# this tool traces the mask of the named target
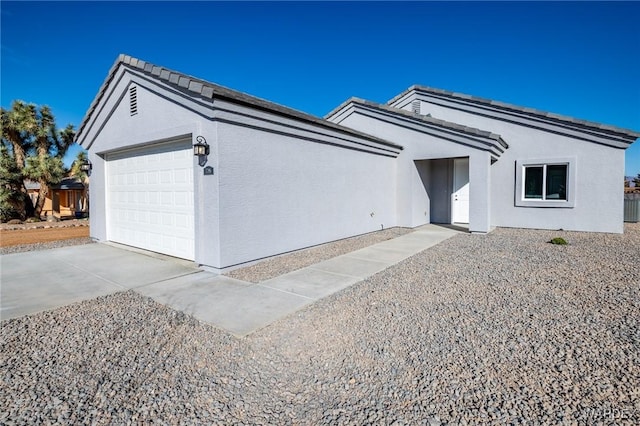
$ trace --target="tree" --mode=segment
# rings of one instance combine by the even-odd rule
[[[50,191],[50,187],[60,182],[66,173],[62,160],[67,150],[72,145],[75,133],[71,124],[61,131],[57,130],[54,117],[49,107],[30,104],[15,100],[10,110],[0,109],[2,128],[2,164],[8,173],[18,171],[19,177],[14,176],[7,182],[2,181],[4,194],[4,199],[0,199],[4,208],[14,207],[16,215],[23,219],[27,216],[40,216],[46,197]],[[24,184],[24,179],[30,179],[38,183],[40,187],[36,204],[32,205]]]
[[[81,165],[88,161],[87,151],[79,151],[74,161],[71,166],[69,174],[70,176],[75,177],[81,180],[84,185],[83,198],[84,202],[82,204],[81,209],[88,211],[88,204],[89,182],[89,178],[88,173],[81,169]]]
[[[633,181],[636,188],[640,188],[640,173],[638,173],[638,174],[634,179]]]
[[[20,101],[14,101],[11,110],[0,109],[0,119],[2,127],[2,144],[3,148],[2,155],[2,204],[0,208],[3,212],[3,221],[17,216],[22,219],[33,214],[33,206],[28,196],[27,190],[24,185],[24,176],[22,175],[26,162],[27,151],[31,148],[25,128],[28,127],[27,118],[30,112],[28,106]]]
[[[79,151],[74,161],[71,166],[69,175],[76,178],[80,179],[83,183],[88,180],[88,176],[86,172],[81,169],[81,165],[88,161],[87,151]]]
[[[25,191],[23,192],[24,185],[23,180],[22,171],[17,165],[15,159],[11,156],[7,147],[3,143],[0,146],[0,221],[7,221],[14,218],[18,218],[25,219],[26,214],[25,205],[31,205],[31,201]]]

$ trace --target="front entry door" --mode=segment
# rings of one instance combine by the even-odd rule
[[[452,192],[452,208],[451,212],[452,214],[451,223],[469,223],[469,159],[467,158],[454,159],[453,187]]]

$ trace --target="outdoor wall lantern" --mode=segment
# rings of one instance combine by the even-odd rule
[[[84,172],[89,176],[91,175],[92,165],[90,161],[89,160],[85,160],[80,166],[80,170]]]
[[[194,156],[197,156],[198,158],[199,165],[202,166],[206,164],[207,158],[210,152],[210,146],[206,143],[206,139],[202,136],[196,136],[196,142],[193,146],[194,150]]]

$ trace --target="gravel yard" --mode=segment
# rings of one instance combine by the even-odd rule
[[[28,244],[20,244],[4,247],[0,247],[0,255],[4,255],[9,254],[30,251],[51,249],[56,248],[75,245],[88,244],[93,243],[93,240],[89,237],[82,237],[78,238],[74,238],[41,242]]]
[[[2,323],[0,345],[0,424],[73,423],[118,424],[133,422],[172,424],[478,424],[640,424],[640,224],[625,224],[625,235],[500,229],[486,236],[461,234],[416,255],[360,283],[320,301],[241,340],[129,291]],[[555,246],[545,242],[556,236],[564,237],[571,245]]]
[[[30,222],[26,222],[17,224],[5,223],[0,223],[0,231],[11,230],[20,230],[43,229],[85,227],[89,226],[89,219],[66,219],[59,221],[50,221]]]
[[[0,223],[0,255],[67,246],[91,243],[92,241],[89,235],[89,221],[86,219],[76,219],[56,222],[49,222],[45,221],[30,223],[16,224]]]
[[[409,228],[395,227],[341,240],[294,252],[262,261],[253,265],[231,271],[225,275],[244,281],[256,283],[264,281],[307,266],[363,248],[384,241],[412,232]]]

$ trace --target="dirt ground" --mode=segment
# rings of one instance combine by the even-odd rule
[[[30,229],[8,230],[0,230],[0,247],[6,247],[18,245],[40,243],[53,241],[87,237],[89,236],[89,226],[79,226],[77,227],[58,227]]]

